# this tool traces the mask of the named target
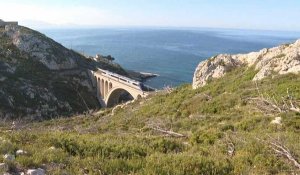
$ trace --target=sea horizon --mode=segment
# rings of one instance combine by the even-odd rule
[[[54,39],[66,47],[91,56],[98,54],[107,55],[111,55],[116,58],[115,62],[127,69],[139,72],[149,72],[161,75],[160,76],[146,81],[146,84],[158,89],[162,89],[166,86],[176,86],[187,83],[191,83],[194,71],[199,62],[221,53],[234,54],[252,52],[286,43],[290,43],[300,38],[300,32],[293,31],[280,31],[260,30],[238,29],[204,28],[193,28],[186,29],[180,28],[139,28],[74,28],[40,29],[39,31]]]
[[[162,30],[164,29],[169,30],[230,30],[259,31],[264,32],[262,31],[268,32],[266,31],[277,32],[289,32],[300,33],[300,29],[289,29],[267,28],[255,28],[233,27],[221,27],[199,26],[162,26],[148,25],[150,26],[144,25],[92,25],[87,25],[65,24],[46,24],[32,23],[34,24],[20,22],[20,25],[23,26],[29,27],[36,30],[40,31],[47,30],[52,30],[59,29],[57,30],[70,29],[76,29],[80,30],[85,29],[141,29]]]

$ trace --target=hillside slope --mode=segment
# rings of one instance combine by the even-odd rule
[[[145,99],[140,99],[128,104],[109,109],[102,110],[91,115],[83,115],[62,119],[57,119],[35,123],[16,123],[12,125],[4,122],[0,128],[1,139],[0,154],[5,154],[9,153],[17,156],[14,161],[8,162],[0,157],[0,162],[7,162],[10,172],[20,172],[32,168],[44,168],[48,174],[158,174],[166,175],[171,174],[225,174],[299,174],[300,146],[300,83],[300,75],[289,73],[281,75],[269,76],[257,81],[252,81],[259,71],[253,66],[241,65],[240,67],[227,71],[222,78],[209,80],[205,86],[193,89],[191,85],[184,85],[174,89],[158,92]],[[15,155],[18,149],[27,151],[26,155]]]
[[[127,74],[119,65],[105,62],[96,62],[64,47],[60,44],[40,33],[21,26],[8,25],[0,28],[0,119],[6,119],[19,118],[42,119],[60,116],[67,116],[79,112],[83,112],[92,109],[96,109],[100,107],[95,94],[95,90],[89,77],[89,70],[94,70],[98,67],[107,69],[122,74]]]

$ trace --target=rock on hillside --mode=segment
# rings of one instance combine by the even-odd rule
[[[89,76],[90,70],[94,70],[98,67],[107,69],[122,74],[126,73],[120,66],[110,63],[96,62],[64,47],[60,44],[40,33],[21,26],[7,25],[4,27],[0,27],[0,119],[7,118],[22,118],[41,119],[49,117],[64,116],[79,112],[83,112],[91,109],[95,109],[100,107],[96,97],[95,88],[92,83]]]
[[[76,68],[77,67],[76,60],[80,59],[80,55],[76,54],[70,50],[66,49],[61,45],[39,33],[19,26],[7,25],[5,28],[5,33],[8,37],[12,39],[12,44],[18,48],[22,52],[28,53],[30,57],[34,58],[46,66],[49,70],[56,70]]]
[[[253,80],[259,80],[264,78],[270,75],[275,73],[279,74],[296,73],[300,72],[300,40],[299,40],[292,44],[287,44],[276,47],[269,49],[264,49],[258,52],[254,52],[247,54],[240,54],[234,55],[224,54],[218,55],[200,63],[196,69],[193,79],[193,89],[206,85],[209,80],[222,77],[227,72],[238,67],[245,66],[249,67],[254,66],[258,73],[254,76]]]

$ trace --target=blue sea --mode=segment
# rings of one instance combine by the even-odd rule
[[[152,29],[148,28],[103,28],[99,29],[45,29],[40,31],[50,37],[67,47],[92,56],[98,53],[104,55],[112,55],[117,63],[121,64],[124,68],[136,71],[156,73],[161,76],[149,80],[145,83],[159,90],[165,86],[177,86],[184,83],[191,83],[194,71],[197,65],[202,61],[217,54],[224,53],[234,54],[239,53],[245,53],[279,45],[280,44],[293,42],[300,38],[300,32],[290,32],[243,30],[215,29],[184,29],[156,28]]]

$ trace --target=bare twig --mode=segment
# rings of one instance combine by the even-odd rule
[[[225,137],[226,135],[225,140],[227,147],[227,152],[230,157],[233,157],[235,154],[235,145],[233,141],[231,136],[225,133]]]
[[[228,142],[230,143],[227,143],[228,147],[228,155],[232,157],[233,155],[234,157],[235,151],[235,146],[232,142]]]
[[[264,112],[265,113],[282,113],[290,111],[294,111],[295,112],[300,113],[300,108],[296,105],[297,103],[296,102],[290,94],[289,91],[288,87],[287,90],[287,97],[281,97],[282,99],[282,104],[279,103],[273,95],[272,97],[268,94],[266,94],[266,96],[263,95],[260,90],[258,86],[257,82],[255,82],[257,92],[259,96],[260,97],[252,98],[248,98],[249,101],[256,104],[257,108]],[[286,98],[289,102],[289,105],[285,100]]]
[[[297,160],[294,155],[292,155],[291,151],[279,141],[275,139],[270,136],[268,137],[272,140],[274,141],[266,141],[265,139],[261,139],[257,138],[256,139],[268,145],[277,155],[285,158],[293,164],[296,168],[300,169],[300,164]]]
[[[295,112],[300,113],[300,108],[290,108],[290,110]]]
[[[281,156],[287,158],[292,164],[293,162],[293,165],[299,169],[300,169],[300,164],[297,160],[291,153],[289,149],[280,143],[276,141],[272,141],[274,142],[270,142],[271,147],[274,152],[275,150],[275,153]]]
[[[266,99],[261,97],[257,97],[255,98],[248,98],[248,100],[254,102],[259,109],[263,109],[263,111],[270,112],[280,112],[280,113],[284,111],[278,106],[269,100]]]
[[[288,98],[290,101],[290,103],[291,107],[289,108],[290,110],[295,112],[300,113],[300,108],[295,106],[293,101],[293,97],[290,95],[289,90],[287,87],[287,92]]]
[[[289,106],[286,101],[284,97],[281,97],[283,102],[283,106],[286,110]]]
[[[149,127],[149,128],[154,130],[157,131],[158,131],[165,134],[176,137],[187,137],[185,135],[171,131],[167,130],[165,130],[157,126],[156,127],[150,126]]]

